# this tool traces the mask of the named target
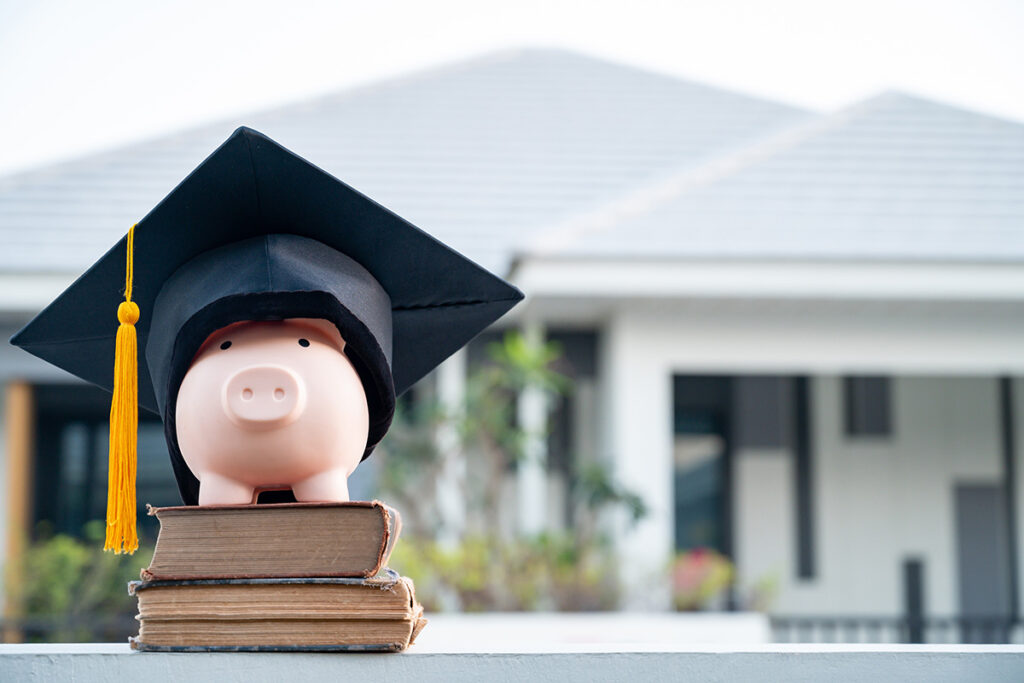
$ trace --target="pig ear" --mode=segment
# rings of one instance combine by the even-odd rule
[[[343,336],[339,336],[331,341],[338,345],[336,347],[340,352],[344,354],[347,346],[347,342]]]
[[[344,352],[347,342],[336,324],[328,320],[315,318],[291,318],[289,321],[307,329],[314,334],[318,334],[340,351]],[[297,330],[299,338],[306,338],[301,329]]]

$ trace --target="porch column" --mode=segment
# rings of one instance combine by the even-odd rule
[[[466,351],[463,347],[441,364],[437,370],[437,398],[445,419],[437,435],[437,445],[442,462],[441,473],[436,483],[437,501],[441,524],[436,538],[439,542],[449,547],[456,545],[465,531],[466,513],[465,493],[464,489],[466,462],[460,445],[457,424],[463,413],[465,406],[466,378],[467,368]]]
[[[7,411],[8,403],[8,388],[0,382],[0,473],[3,473],[0,483],[4,488],[4,494],[9,495],[8,473],[9,453],[8,434],[10,427],[10,418]],[[8,572],[7,561],[9,557],[8,540],[10,532],[9,528],[10,511],[9,506],[6,502],[0,506],[0,577],[6,577]],[[6,611],[7,601],[6,594],[7,588],[6,581],[0,581],[0,609]],[[4,634],[0,632],[0,642],[5,642]]]
[[[531,535],[542,532],[547,526],[547,445],[546,441],[547,415],[547,402],[543,391],[540,387],[528,386],[520,394],[517,407],[519,427],[525,435],[522,457],[518,464],[516,472],[517,516],[517,527],[520,534]],[[543,344],[545,335],[543,325],[537,320],[529,320],[524,324],[522,332],[528,345],[538,347]]]
[[[18,592],[22,578],[20,563],[24,554],[29,532],[32,498],[32,464],[34,417],[32,390],[27,382],[15,381],[7,385],[3,402],[4,470],[3,485],[5,489],[5,540],[2,573],[7,579],[5,588]],[[4,620],[18,620],[22,615],[22,606],[17,595],[5,594],[3,614]],[[23,634],[15,624],[4,627],[3,642],[20,642]]]
[[[670,607],[670,595],[664,578],[674,545],[673,463],[672,446],[672,376],[665,350],[652,343],[642,319],[632,320],[617,317],[612,319],[604,335],[601,352],[605,462],[610,463],[615,482],[641,495],[648,509],[647,517],[634,525],[630,524],[624,512],[620,514],[617,525],[616,540],[620,580],[626,609],[664,609]]]
[[[1014,435],[1013,448],[1007,455],[1012,458],[1012,474],[1015,478],[1015,494],[1014,504],[1015,524],[1011,527],[1016,533],[1016,546],[1019,552],[1024,546],[1024,494],[1024,450],[1021,446],[1021,440],[1024,435],[1024,378],[1019,376],[1008,378],[1011,401],[1008,401],[1010,426]],[[1018,593],[1018,603],[1015,607],[1018,615],[1024,614],[1024,590],[1020,590],[1024,583],[1024,559],[1019,556],[1016,564]]]

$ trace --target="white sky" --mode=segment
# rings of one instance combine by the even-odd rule
[[[569,48],[666,73],[823,110],[834,109],[883,89],[900,89],[1024,122],[1024,2],[1009,0],[860,0],[852,3],[823,0],[635,0],[627,1],[511,0],[362,0],[358,2],[300,0],[272,3],[261,0],[179,0],[171,3],[140,0],[0,0],[0,170],[3,174],[215,120],[235,118],[252,111],[501,48],[538,45]]]

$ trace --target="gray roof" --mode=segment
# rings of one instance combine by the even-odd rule
[[[514,252],[546,229],[669,176],[746,147],[766,136],[813,117],[800,109],[558,50],[524,50],[502,53],[201,128],[26,173],[0,179],[0,272],[79,272],[93,262],[241,123],[260,130],[489,268],[504,272]]]
[[[601,209],[564,224],[533,244],[535,251],[585,257],[676,257],[878,259],[987,261],[1018,261],[1024,259],[1024,126],[899,93],[886,93],[833,115],[807,122],[700,168],[687,169],[651,187],[614,200]]]

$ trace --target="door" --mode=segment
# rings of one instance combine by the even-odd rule
[[[1000,484],[964,484],[955,486],[955,505],[958,560],[960,614],[976,625],[966,624],[963,635],[964,642],[993,642],[1001,640],[994,624],[983,621],[1008,617],[1011,611],[1011,597],[1008,544],[1004,491]]]

